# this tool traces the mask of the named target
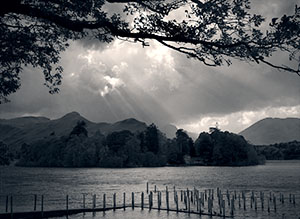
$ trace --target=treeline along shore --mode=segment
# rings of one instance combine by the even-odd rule
[[[79,121],[73,129],[67,136],[56,136],[54,131],[47,137],[30,144],[23,143],[20,150],[14,157],[18,160],[15,165],[24,166],[53,167],[107,167],[111,168],[130,167],[150,167],[190,165],[240,166],[251,165],[255,165],[264,163],[265,158],[257,153],[253,145],[249,144],[242,136],[225,131],[225,133],[216,128],[210,131],[210,133],[202,132],[195,142],[188,135],[185,131],[181,129],[177,130],[175,138],[169,139],[153,124],[149,125],[144,131],[138,131],[134,133],[126,130],[113,132],[105,136],[99,131],[90,136],[85,126],[85,121]],[[1,148],[9,148],[2,141]],[[4,155],[5,149],[2,149]]]

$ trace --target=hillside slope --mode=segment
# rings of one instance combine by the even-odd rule
[[[0,140],[11,146],[15,150],[19,150],[22,144],[25,143],[30,144],[40,139],[46,138],[50,135],[62,136],[66,136],[70,133],[77,123],[79,121],[84,121],[86,124],[86,128],[90,136],[95,134],[98,131],[106,135],[112,132],[117,131],[128,130],[132,132],[141,131],[145,130],[147,126],[146,123],[139,121],[135,119],[128,119],[111,124],[102,122],[103,123],[95,123],[88,120],[76,112],[71,112],[60,118],[52,120],[44,117],[23,117],[11,119],[0,119]]]
[[[288,118],[284,119],[276,118],[266,118],[255,123],[238,134],[242,135],[249,141],[253,144],[260,145],[265,145],[278,143],[283,142],[288,142],[296,140],[300,140],[300,118]]]

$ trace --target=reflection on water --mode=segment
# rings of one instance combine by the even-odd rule
[[[33,194],[38,194],[38,204],[40,201],[40,195],[44,195],[45,210],[51,209],[55,206],[65,206],[65,195],[68,194],[70,198],[70,205],[76,207],[80,206],[82,202],[82,194],[85,192],[87,200],[87,207],[91,206],[91,198],[92,194],[97,194],[97,199],[100,206],[103,193],[107,193],[107,202],[111,204],[112,194],[115,192],[119,198],[125,192],[129,194],[134,191],[138,197],[140,191],[145,191],[145,187],[147,180],[153,187],[154,183],[159,189],[163,190],[167,184],[171,189],[174,184],[177,189],[183,189],[196,187],[201,190],[220,187],[223,190],[251,190],[277,193],[282,192],[287,198],[289,193],[296,194],[296,199],[299,205],[300,199],[300,161],[278,161],[274,162],[269,162],[265,165],[245,167],[178,167],[144,168],[110,169],[102,168],[33,168],[11,167],[0,167],[0,212],[4,212],[4,206],[6,195],[14,195],[15,211],[32,211]],[[140,213],[135,216],[136,212],[126,211],[127,218],[139,218],[143,217]],[[106,219],[115,218],[119,215],[111,216],[109,214],[125,214],[121,211],[115,212],[107,212]],[[162,215],[155,217],[156,212],[150,213],[143,211],[150,215],[148,218],[168,218],[168,215]],[[299,211],[292,214],[297,218],[300,216]],[[85,218],[89,218],[87,214]]]

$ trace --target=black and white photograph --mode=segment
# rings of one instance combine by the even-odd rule
[[[0,219],[180,219],[300,219],[300,2],[295,0],[43,0],[10,0],[1,2],[0,17]]]

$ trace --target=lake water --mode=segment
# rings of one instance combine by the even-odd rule
[[[86,194],[86,202],[87,207],[91,207],[92,201],[92,195],[96,193],[97,201],[97,207],[102,206],[102,197],[104,192],[107,197],[107,205],[111,205],[113,193],[117,193],[118,204],[123,202],[123,192],[127,193],[126,200],[131,204],[129,194],[134,191],[138,201],[141,192],[146,190],[146,182],[149,182],[151,190],[155,184],[158,190],[165,190],[167,185],[172,192],[174,186],[179,190],[198,188],[201,192],[207,189],[215,189],[218,187],[223,191],[236,192],[245,191],[250,197],[250,191],[254,190],[257,194],[262,191],[266,196],[271,192],[279,197],[279,193],[284,194],[286,201],[282,206],[277,199],[279,213],[250,213],[245,215],[240,212],[235,218],[282,218],[282,213],[287,218],[293,218],[298,219],[300,216],[300,161],[270,161],[263,165],[244,167],[172,167],[150,168],[130,168],[118,169],[96,168],[40,168],[8,167],[0,167],[0,212],[5,212],[6,195],[13,195],[14,199],[14,211],[29,211],[33,210],[33,200],[34,194],[38,194],[38,203],[40,203],[40,196],[44,194],[44,210],[50,210],[56,208],[65,208],[65,195],[69,195],[70,208],[82,207],[82,193]],[[118,210],[114,212],[106,212],[105,217],[100,211],[95,216],[86,214],[83,218],[103,218],[107,219],[114,218],[167,218],[199,218],[199,216],[172,213],[168,213],[153,211],[146,211],[142,212],[127,210]],[[296,198],[296,206],[291,205],[287,199],[290,193],[295,194]],[[75,219],[83,217],[81,214],[70,217]]]

